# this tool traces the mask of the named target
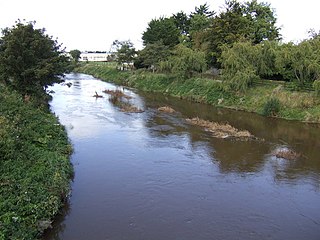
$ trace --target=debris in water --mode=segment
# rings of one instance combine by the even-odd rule
[[[98,94],[96,91],[94,96],[93,94],[93,97],[99,98],[103,98],[103,96]]]
[[[162,106],[164,107],[159,107],[158,110],[159,111],[167,113],[173,113],[176,111],[174,109],[168,106]]]
[[[294,151],[294,150],[286,148],[283,148],[275,150],[273,154],[272,155],[278,158],[281,158],[289,160],[295,160],[301,157],[301,154]]]
[[[143,110],[132,105],[128,103],[123,103],[122,101],[119,105],[120,109],[120,111],[124,112],[133,113],[140,113],[144,112]]]
[[[118,90],[104,90],[103,92],[112,95],[109,97],[109,101],[116,106],[120,108],[120,111],[130,113],[140,113],[145,112],[141,109],[136,107],[127,101],[128,100],[132,98],[132,97],[125,94],[122,91]],[[125,101],[123,100],[126,99]]]
[[[185,120],[189,123],[199,126],[204,127],[205,129],[213,134],[213,137],[220,138],[235,138],[241,140],[243,140],[258,139],[252,135],[249,131],[245,130],[239,130],[232,126],[228,124],[223,124],[204,120],[197,117],[198,118],[187,119]]]
[[[105,89],[107,90],[103,90],[103,92],[108,94],[114,97],[120,98],[123,97],[127,99],[131,99],[132,97],[125,94],[123,91],[119,90],[113,90]]]

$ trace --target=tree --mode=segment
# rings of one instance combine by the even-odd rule
[[[260,43],[265,40],[280,40],[279,28],[275,27],[276,19],[272,10],[269,4],[259,3],[255,0],[243,4],[235,0],[227,0],[225,4],[225,10],[215,17],[208,32],[208,38],[209,46],[212,56],[212,64],[220,67],[217,61],[221,54],[221,47],[225,44],[232,46],[232,44],[240,40],[250,41],[255,44]]]
[[[206,2],[205,4],[198,6],[200,7],[195,7],[195,12],[191,13],[190,17],[192,18],[195,15],[200,15],[204,16],[208,18],[212,17],[216,14],[215,13],[214,11],[210,11],[209,8],[210,8],[208,4]]]
[[[139,63],[139,65],[135,64],[136,67],[145,68],[152,68],[153,70],[157,70],[159,66],[159,62],[167,60],[168,56],[171,54],[168,46],[165,45],[161,42],[157,42],[152,44],[147,44],[145,48],[138,53],[138,57],[137,60]]]
[[[222,51],[221,47],[225,45],[231,46],[235,42],[239,41],[241,39],[246,39],[248,34],[249,19],[243,17],[243,6],[238,2],[234,0],[227,0],[225,4],[225,10],[215,17],[209,30],[207,38],[209,42],[209,50],[211,54],[211,62],[214,66],[221,67],[218,61],[220,57]]]
[[[136,54],[136,51],[133,44],[130,40],[125,41],[121,41],[115,40],[113,43],[113,47],[114,45],[116,50],[117,48],[116,55],[116,59],[118,63],[118,64],[122,65],[122,68],[124,68],[124,65],[128,65],[132,64],[133,61]]]
[[[175,23],[175,22],[174,18],[166,18],[162,17],[158,19],[154,19],[149,22],[147,29],[143,34],[142,39],[145,46],[148,44],[152,44],[157,42],[162,41],[164,45],[171,47],[172,47],[179,43],[180,30],[178,28]]]
[[[306,40],[301,42],[301,43],[294,47],[291,53],[292,61],[292,66],[296,79],[300,85],[302,85],[307,82],[311,82],[311,83],[320,78],[320,38],[314,38],[316,39]]]
[[[71,50],[69,53],[74,61],[77,63],[79,60],[81,55],[81,51],[76,49],[75,50]]]
[[[183,77],[188,78],[192,77],[194,72],[201,73],[205,71],[207,66],[205,56],[206,55],[202,52],[197,50],[193,50],[189,48],[182,44],[178,44],[175,48],[173,52],[173,55],[169,57],[167,61],[164,61],[160,63],[160,67],[163,71],[167,71],[173,73],[173,74],[177,74]]]
[[[190,23],[190,19],[187,14],[182,11],[175,14],[173,14],[173,19],[176,26],[179,30],[181,35],[183,35],[187,36],[189,33]]]
[[[255,59],[253,64],[255,65],[257,70],[257,74],[262,78],[267,79],[282,80],[284,79],[279,70],[279,66],[277,66],[276,62],[281,46],[278,41],[264,41],[259,44],[255,45],[252,46],[256,48],[256,59]]]
[[[45,29],[34,29],[34,22],[23,23],[19,21],[11,28],[7,28],[2,31],[3,36],[0,43],[0,72],[2,81],[11,86],[23,94],[37,95],[39,96],[45,93],[45,88],[50,85],[57,82],[61,82],[61,76],[68,71],[69,60],[64,51],[55,39],[54,40],[45,33]]]
[[[222,67],[222,77],[225,83],[225,87],[232,90],[239,91],[243,91],[247,90],[254,80],[259,79],[259,77],[257,74],[257,69],[255,63],[259,54],[259,49],[251,44],[253,43],[246,41],[248,42],[237,42],[231,47],[224,45],[220,60]]]
[[[280,36],[279,29],[276,25],[276,20],[277,20],[273,11],[268,3],[258,3],[257,0],[253,0],[250,2],[246,2],[244,5],[244,16],[249,19],[250,25],[249,29],[251,33],[249,38],[253,43],[257,44],[265,40],[280,40]]]
[[[320,79],[320,38],[316,37],[311,39],[305,40],[296,45],[292,43],[285,44],[281,46],[277,54],[276,61],[276,65],[280,74],[283,75],[286,80],[296,81],[298,88],[306,83],[311,83],[316,80]]]

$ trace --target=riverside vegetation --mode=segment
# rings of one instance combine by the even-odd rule
[[[72,149],[65,131],[64,127],[60,125],[57,118],[45,108],[34,107],[34,103],[25,101],[23,97],[16,92],[10,90],[1,84],[0,87],[0,154],[1,158],[0,167],[0,239],[34,239],[38,237],[41,232],[50,226],[53,217],[57,214],[59,209],[69,193],[69,182],[72,175],[72,168],[69,159]]]
[[[234,0],[227,0],[219,13],[210,10],[207,4],[201,5],[192,12],[188,14],[182,11],[167,17],[156,18],[151,20],[142,35],[144,47],[141,51],[136,51],[131,42],[115,40],[112,46],[115,54],[109,58],[116,61],[119,69],[129,71],[123,73],[106,65],[89,64],[79,67],[78,71],[91,74],[100,78],[148,91],[154,91],[209,104],[221,107],[225,107],[259,113],[268,116],[310,122],[320,122],[320,34],[313,30],[309,31],[310,37],[298,43],[282,43],[280,29],[276,25],[277,20],[272,7],[267,3],[260,3],[256,0],[241,2]],[[134,66],[136,70],[132,72]]]
[[[258,81],[254,82],[253,86],[243,92],[239,91],[226,90],[223,85],[222,81],[199,77],[185,78],[180,78],[174,75],[161,73],[153,73],[149,71],[142,70],[130,71],[118,71],[113,63],[88,63],[77,67],[76,71],[92,75],[101,79],[123,85],[136,88],[145,91],[157,92],[189,100],[213,105],[219,107],[229,108],[251,112],[269,116],[277,117],[286,119],[320,123],[320,100],[314,92],[299,91],[295,91],[288,87],[289,85],[284,82],[272,81]]]
[[[60,208],[68,196],[73,170],[69,158],[72,151],[65,129],[59,123],[58,119],[50,112],[48,104],[50,97],[46,92],[47,86],[57,83],[62,82],[61,77],[69,69],[70,61],[60,49],[60,45],[45,33],[45,29],[35,29],[33,22],[24,22],[18,21],[14,27],[3,29],[0,41],[0,182],[0,240],[15,239],[37,239],[46,228],[50,227],[53,217],[58,213]]]

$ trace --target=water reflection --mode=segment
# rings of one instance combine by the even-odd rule
[[[318,152],[320,148],[320,129],[319,125],[294,122],[283,120],[267,118],[254,114],[224,109],[218,109],[208,105],[192,103],[182,100],[177,101],[175,98],[165,97],[159,94],[154,94],[140,93],[144,98],[150,108],[154,108],[167,105],[172,107],[180,112],[181,118],[188,118],[196,117],[218,122],[226,122],[239,129],[249,130],[254,135],[264,140],[264,142],[254,141],[245,142],[211,138],[210,133],[206,133],[200,128],[183,125],[181,125],[182,119],[177,126],[176,119],[172,121],[163,114],[155,115],[147,124],[148,127],[164,123],[174,129],[165,133],[165,134],[188,131],[191,142],[205,142],[209,147],[212,158],[214,162],[218,163],[220,171],[225,173],[232,172],[246,173],[247,172],[258,172],[264,169],[269,162],[280,162],[272,168],[277,180],[281,180],[292,181],[309,176],[313,183],[319,187],[320,159]],[[290,161],[276,158],[270,154],[278,147],[289,147],[302,154],[302,157],[294,161]],[[159,135],[163,134],[160,130]],[[315,180],[314,176],[318,176]]]
[[[69,239],[160,239],[259,239],[319,239],[320,209],[320,193],[319,189],[320,165],[318,155],[320,130],[318,126],[265,118],[252,114],[222,109],[175,99],[156,94],[137,93],[126,88],[126,94],[132,96],[131,103],[146,111],[142,113],[130,114],[121,112],[108,101],[108,95],[98,99],[92,97],[96,90],[99,94],[106,89],[116,89],[117,86],[99,81],[88,75],[67,75],[66,81],[73,84],[70,88],[66,86],[54,86],[52,109],[66,126],[75,148],[75,153],[72,159],[75,169],[72,196],[63,216],[56,221],[54,229],[46,233],[44,239],[64,240]],[[239,129],[245,129],[265,141],[238,141],[214,138],[202,128],[188,124],[184,119],[196,117],[218,122],[227,122]],[[284,145],[304,154],[301,159],[290,161],[271,156],[273,150]],[[171,114],[159,112],[158,107],[169,105],[178,112]]]

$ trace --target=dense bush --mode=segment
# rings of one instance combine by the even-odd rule
[[[317,96],[319,96],[320,94],[320,80],[315,80],[313,84],[313,87]]]
[[[25,101],[18,93],[8,91],[7,88],[0,84],[0,181],[0,239],[36,239],[44,229],[49,226],[53,218],[57,213],[69,191],[69,183],[72,172],[72,168],[69,160],[69,156],[72,149],[68,142],[68,138],[64,129],[58,122],[58,119],[54,116],[46,109],[35,108],[32,102]]]
[[[25,23],[19,21],[16,25],[11,28],[5,28],[2,32],[2,36],[0,40],[0,82],[4,82],[24,95],[26,94],[41,97],[45,94],[45,88],[57,82],[61,82],[61,76],[69,70],[70,64],[69,60],[61,46],[57,41],[45,33],[45,29],[34,29],[34,22],[29,22]]]
[[[265,104],[262,112],[264,116],[277,116],[280,111],[280,107],[281,107],[280,101],[276,98],[270,98]]]

